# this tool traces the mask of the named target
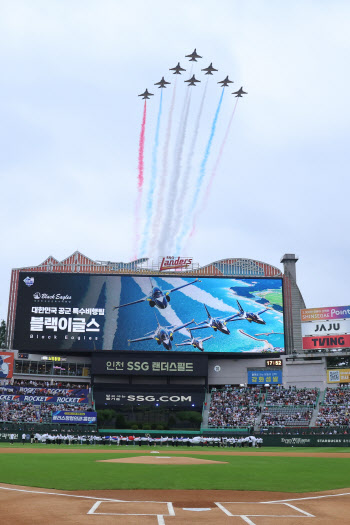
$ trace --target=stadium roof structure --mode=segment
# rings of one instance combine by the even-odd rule
[[[70,273],[98,273],[109,274],[120,273],[163,274],[168,273],[174,276],[174,270],[165,271],[160,272],[160,264],[155,264],[147,258],[141,258],[127,263],[96,260],[96,261],[77,251],[61,261],[50,255],[40,264],[36,266],[29,266],[15,269],[14,271],[47,272]],[[256,260],[241,258],[231,258],[217,261],[201,267],[197,264],[193,263],[187,268],[183,270],[176,270],[176,274],[219,276],[242,277],[283,277],[281,270],[269,264]]]

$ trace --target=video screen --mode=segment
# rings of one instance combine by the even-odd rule
[[[284,353],[283,295],[281,278],[249,278],[205,277],[114,275],[93,275],[38,273],[31,274],[22,272],[19,278],[18,295],[13,348],[20,350],[97,350],[217,353]]]

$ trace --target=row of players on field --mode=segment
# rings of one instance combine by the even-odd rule
[[[31,435],[22,434],[22,443],[30,442],[32,443],[55,444],[66,444],[70,445],[75,444],[94,445],[98,444],[109,445],[136,445],[140,446],[144,445],[151,446],[187,446],[238,447],[261,447],[263,442],[263,438],[254,436],[240,437],[207,437],[197,436],[193,438],[185,437],[166,437],[154,438],[150,436],[141,437],[129,436],[102,436],[94,434],[90,435],[76,435],[70,434],[64,435],[60,434],[52,435],[47,433],[43,434],[36,433]],[[11,444],[18,439],[18,435],[14,434],[9,434]]]

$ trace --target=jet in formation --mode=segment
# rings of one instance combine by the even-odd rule
[[[166,88],[167,83],[168,84],[172,84],[169,82],[165,81],[164,76],[163,76],[161,80],[153,85],[158,85],[160,89],[161,88]]]
[[[202,81],[196,79],[194,74],[193,76],[192,74],[192,76],[189,80],[185,80],[185,82],[189,83],[188,86],[195,86],[196,84],[197,83]]]
[[[194,322],[194,319],[182,325],[176,326],[172,325],[164,327],[160,325],[157,318],[157,326],[156,330],[148,333],[143,337],[131,340],[128,340],[129,343],[133,343],[141,341],[151,340],[154,339],[158,345],[163,345],[166,350],[171,350],[172,346],[173,337],[173,333],[189,325]]]
[[[215,332],[216,330],[228,335],[231,333],[230,332],[226,325],[227,322],[234,321],[241,314],[234,314],[230,316],[223,318],[215,318],[211,316],[206,305],[204,304],[205,309],[208,317],[208,319],[200,323],[198,323],[196,327],[192,327],[191,330],[195,330],[207,328],[213,328]]]
[[[212,338],[214,336],[210,336],[205,338],[196,338],[192,335],[191,330],[189,327],[187,330],[191,337],[178,344],[175,344],[175,346],[191,346],[191,345],[196,348],[203,352],[204,351],[203,342],[207,340]]]
[[[222,84],[222,87],[227,87],[229,83],[233,83],[233,81],[229,80],[229,78],[227,75],[226,77],[223,81],[219,81],[218,84]]]
[[[143,93],[137,96],[143,97],[141,98],[145,99],[149,99],[151,95],[152,97],[153,95],[153,94],[149,92],[148,92],[147,88],[144,92],[145,93]]]
[[[190,61],[197,61],[197,58],[202,58],[202,56],[198,55],[196,51],[196,49],[194,49],[194,51],[190,54],[185,56],[186,58],[190,58]]]
[[[253,323],[261,324],[265,325],[266,323],[260,316],[260,315],[268,310],[268,308],[265,308],[260,311],[256,313],[249,312],[245,312],[238,300],[237,301],[237,302],[239,310],[239,318],[235,320],[246,320],[250,323],[255,322]]]
[[[247,94],[247,92],[244,92],[242,86],[238,91],[231,93],[236,95],[236,99],[238,97],[243,97],[241,96]]]
[[[170,71],[174,71],[173,75],[174,74],[181,74],[181,71],[185,71],[187,70],[181,67],[179,61],[177,65],[173,68],[169,68]]]
[[[219,71],[213,67],[211,62],[210,65],[206,68],[202,69],[202,71],[206,71],[205,75],[212,75],[213,73],[213,71]]]
[[[138,300],[128,303],[114,307],[113,310],[127,306],[147,301],[151,307],[156,307],[160,309],[165,309],[170,301],[171,299],[169,294],[173,292],[188,286],[197,282],[202,282],[197,278],[190,282],[175,288],[165,291],[163,291],[159,286],[153,286],[151,279],[151,283],[152,289],[150,293],[146,296]]]

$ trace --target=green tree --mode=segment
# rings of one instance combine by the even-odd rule
[[[0,325],[0,349],[2,348],[6,348],[5,337],[6,339],[6,324],[4,320],[1,320]]]

